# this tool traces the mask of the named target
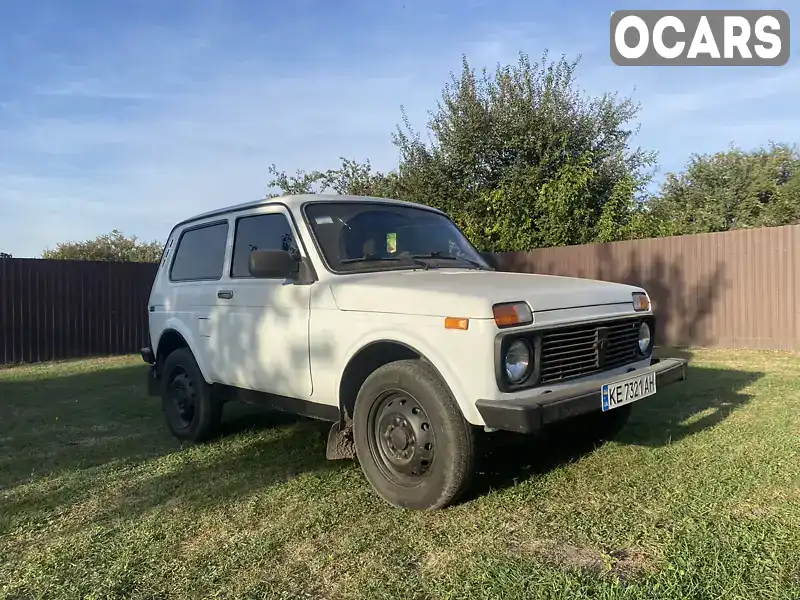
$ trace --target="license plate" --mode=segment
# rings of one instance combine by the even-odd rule
[[[656,380],[655,371],[625,379],[620,380],[610,383],[603,384],[601,389],[602,405],[602,410],[607,411],[633,402],[656,393]]]

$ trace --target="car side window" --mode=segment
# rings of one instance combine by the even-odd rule
[[[219,280],[223,273],[228,231],[228,222],[224,221],[192,228],[185,230],[181,235],[179,239],[170,271],[170,281],[177,281]]]
[[[251,277],[249,270],[249,255],[254,250],[280,250],[288,252],[298,261],[301,257],[293,234],[286,216],[280,213],[270,213],[237,218],[231,269],[231,278],[246,278]]]

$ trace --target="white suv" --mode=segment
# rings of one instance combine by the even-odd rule
[[[652,359],[654,319],[648,294],[638,287],[583,279],[495,271],[446,215],[430,207],[388,199],[330,195],[302,195],[267,199],[205,213],[175,225],[167,241],[149,300],[150,345],[141,354],[149,365],[149,394],[161,397],[168,427],[180,438],[198,441],[211,438],[220,424],[223,403],[233,398],[332,422],[327,458],[357,457],[365,475],[378,494],[394,506],[423,509],[441,508],[455,501],[468,485],[473,466],[476,430],[532,433],[554,422],[589,423],[594,433],[607,439],[624,425],[634,402],[685,376],[685,361]]]

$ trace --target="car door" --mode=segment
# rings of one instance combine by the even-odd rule
[[[300,245],[291,219],[284,206],[267,206],[234,215],[232,253],[226,279],[220,281],[217,294],[223,305],[220,309],[219,326],[224,329],[218,339],[224,339],[224,344],[217,348],[217,361],[225,381],[238,387],[291,397],[309,397],[312,391],[309,350],[310,285],[295,285],[291,280],[254,278],[249,274],[249,255],[254,250],[285,250],[300,258]]]
[[[179,330],[186,335],[196,359],[211,382],[221,381],[213,360],[215,339],[211,336],[209,324],[220,307],[221,300],[217,297],[216,290],[220,281],[224,278],[229,234],[229,221],[225,218],[188,226],[180,233],[166,277],[169,285],[160,286],[160,293],[151,298],[152,319],[156,319],[159,313],[163,316],[159,330],[172,321],[180,325]]]

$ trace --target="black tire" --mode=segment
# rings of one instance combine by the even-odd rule
[[[364,382],[356,399],[353,423],[356,453],[365,476],[380,497],[395,507],[422,510],[434,510],[453,504],[469,486],[474,464],[474,432],[463,416],[450,390],[430,364],[418,359],[392,362],[377,369]]]
[[[207,441],[218,434],[221,425],[222,403],[217,401],[212,397],[211,388],[204,379],[195,359],[189,348],[179,348],[168,355],[162,369],[162,407],[169,429],[178,438],[195,442]]]

